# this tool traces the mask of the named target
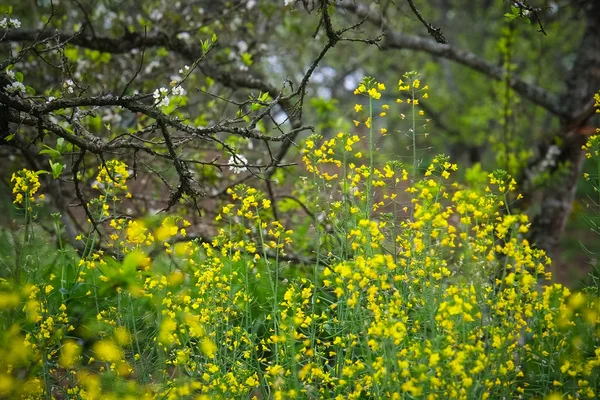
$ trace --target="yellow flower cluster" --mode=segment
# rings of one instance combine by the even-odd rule
[[[585,155],[588,159],[600,157],[600,135],[592,135],[588,140],[585,145],[584,144],[581,149],[585,151]]]
[[[106,196],[113,196],[120,192],[126,192],[126,197],[131,197],[131,194],[128,193],[127,180],[130,176],[128,168],[126,164],[118,160],[110,160],[98,167],[99,173],[97,174],[95,183],[93,184],[93,188],[102,190]]]
[[[386,90],[385,84],[378,82],[371,78],[365,78],[363,81],[354,92],[355,95],[366,95],[372,99],[377,100],[381,99],[381,92]],[[360,110],[356,110],[357,112]]]
[[[32,203],[36,200],[34,196],[40,188],[40,184],[38,174],[28,169],[24,169],[12,174],[11,181],[13,184],[12,192],[15,197],[13,203],[21,205],[25,200],[26,204]],[[43,199],[43,194],[37,197]]]

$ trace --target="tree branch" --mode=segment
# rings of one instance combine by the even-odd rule
[[[360,18],[367,18],[374,25],[382,28],[386,34],[382,45],[382,49],[406,49],[426,52],[432,55],[448,59],[482,73],[496,80],[503,81],[507,73],[504,68],[493,64],[467,51],[457,49],[450,45],[438,43],[433,40],[400,32],[393,29],[385,22],[381,16],[373,13],[367,5],[349,0],[342,0],[336,3],[338,7],[342,8],[356,15]],[[553,94],[538,86],[530,84],[518,77],[509,78],[509,86],[523,97],[544,108],[557,116],[571,118],[570,114],[557,95]]]
[[[435,39],[437,43],[446,44],[449,42],[447,40],[441,32],[441,28],[437,28],[424,19],[424,18],[420,12],[414,4],[413,0],[407,0],[410,7],[413,12],[421,22],[427,29],[429,34]]]

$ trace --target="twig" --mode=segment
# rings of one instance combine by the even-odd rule
[[[424,19],[424,18],[420,12],[414,4],[413,0],[407,0],[408,3],[413,12],[421,22],[427,29],[429,34],[439,43],[444,44],[449,43],[442,33],[441,28],[437,28]]]

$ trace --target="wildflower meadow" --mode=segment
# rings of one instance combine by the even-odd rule
[[[552,280],[550,256],[526,239],[531,220],[515,206],[521,199],[515,178],[504,170],[462,169],[442,153],[425,160],[416,150],[428,142],[427,114],[421,106],[431,94],[428,85],[414,71],[389,84],[366,78],[356,87],[352,129],[326,138],[316,132],[301,142],[302,163],[290,197],[279,200],[277,219],[269,195],[244,182],[229,189],[215,219],[216,233],[211,239],[194,235],[194,226],[183,216],[169,211],[132,219],[125,211],[133,178],[130,166],[117,157],[99,163],[93,175],[80,176],[80,184],[91,185],[96,195],[86,203],[87,228],[77,233],[78,249],[60,239],[65,228],[59,214],[46,212],[43,199],[49,188],[40,183],[41,175],[52,175],[54,171],[21,169],[11,174],[12,198],[19,225],[0,233],[5,246],[19,246],[16,261],[7,267],[0,284],[0,397],[10,399],[516,399],[520,398],[559,399],[598,398],[600,386],[600,283],[581,289],[570,289]],[[381,160],[376,149],[381,136],[406,134],[412,149],[396,160]],[[600,167],[600,136],[590,136],[583,150]],[[387,131],[388,118],[403,118],[403,133]],[[228,162],[235,173],[242,172],[247,159],[241,155]],[[586,173],[585,178],[599,191],[600,175]],[[51,221],[52,230],[42,229],[42,220]]]

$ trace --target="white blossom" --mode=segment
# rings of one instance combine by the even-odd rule
[[[21,22],[17,19],[13,18],[8,19],[6,17],[1,20],[0,21],[0,28],[4,29],[11,28],[18,28],[21,26]]]
[[[247,43],[244,41],[238,41],[237,46],[240,52],[243,53],[247,51],[249,47]]]
[[[158,107],[167,107],[170,103],[170,99],[167,97],[165,97],[161,99],[157,104]]]
[[[21,82],[15,81],[5,87],[7,92],[10,93],[25,93],[26,89],[24,85]]]
[[[163,16],[163,13],[159,10],[155,9],[151,12],[150,16],[150,20],[151,19],[155,21],[161,20]]]
[[[186,92],[185,93],[185,89],[181,86],[177,86],[173,89],[172,93],[175,95],[180,96],[184,96]]]
[[[21,26],[21,21],[15,18],[7,18],[5,17],[0,20],[0,28],[4,29],[11,28],[20,28]]]
[[[247,167],[246,166],[248,162],[248,160],[242,155],[238,154],[229,158],[228,165],[230,165],[229,169],[235,173],[236,174],[247,171]]]
[[[180,40],[187,41],[191,39],[191,35],[187,32],[181,32],[176,35],[176,38]]]
[[[14,79],[15,79],[15,74],[13,70],[11,70],[7,69],[6,71],[6,75],[7,74],[9,78]]]
[[[153,94],[153,97],[156,101],[155,105],[159,107],[167,106],[170,104],[170,100],[167,95],[168,95],[168,89],[163,87],[160,88],[155,90]]]
[[[186,64],[183,68],[178,71],[180,73],[178,74],[183,74],[187,73],[190,69],[191,68],[187,65]]]
[[[73,94],[74,92],[74,84],[73,80],[69,79],[67,79],[63,85],[63,87],[67,89],[67,91],[69,94]]]

